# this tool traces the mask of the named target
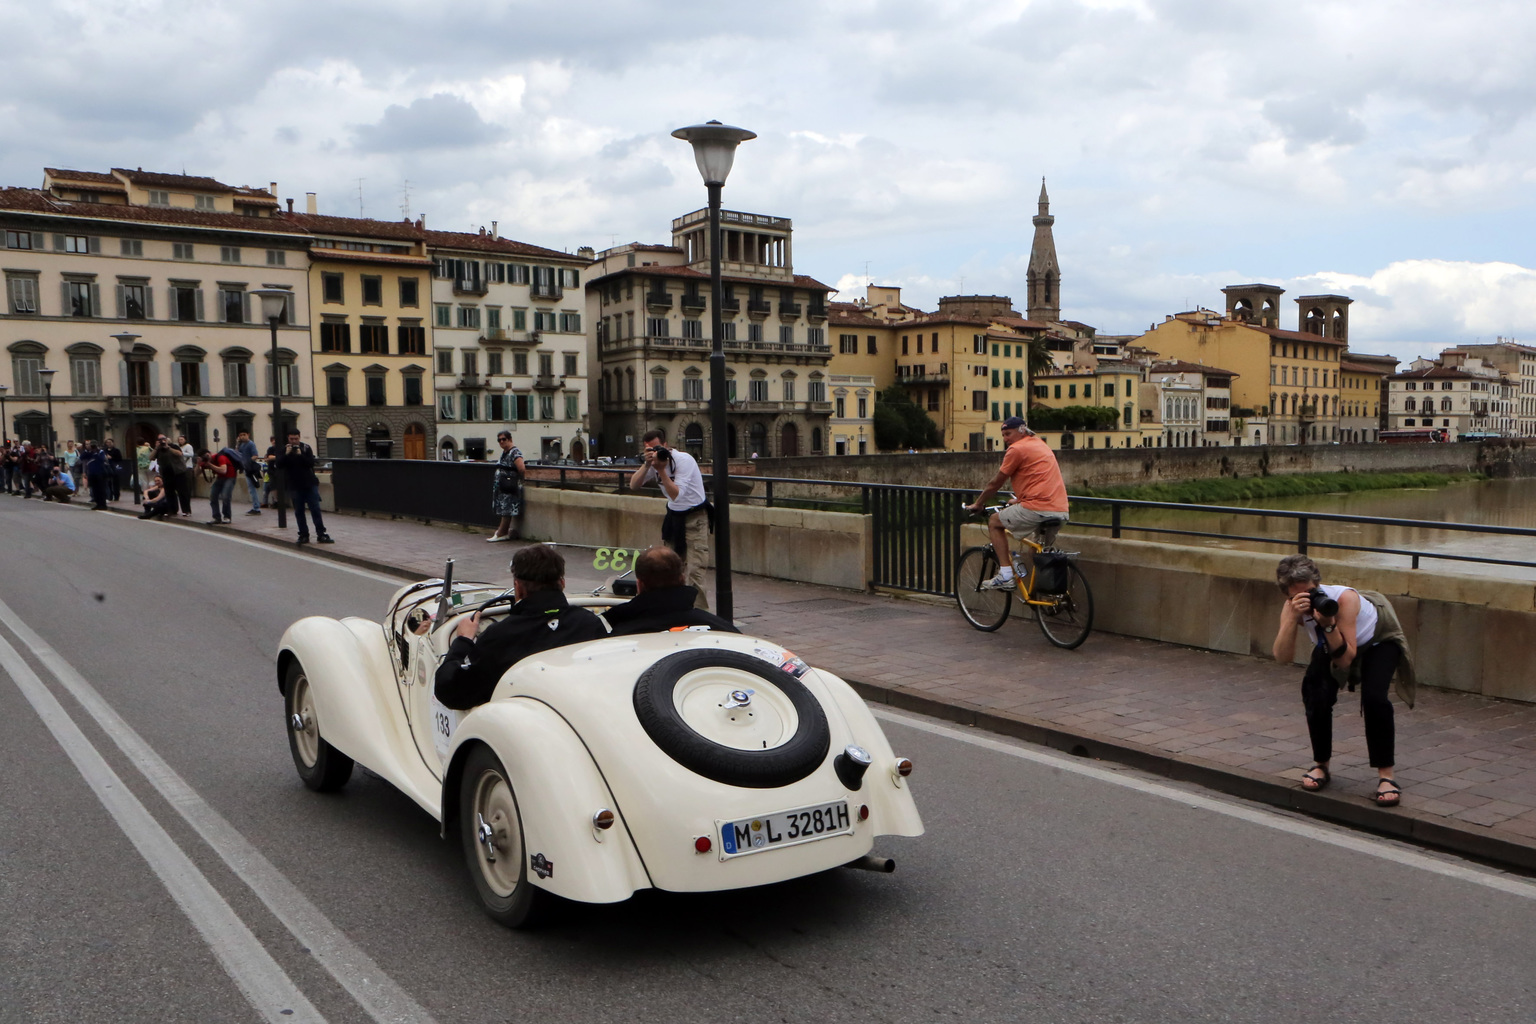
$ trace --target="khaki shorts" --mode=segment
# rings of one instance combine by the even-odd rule
[[[998,513],[1001,524],[1018,538],[1028,535],[1037,535],[1042,546],[1049,547],[1054,543],[1056,536],[1062,525],[1068,521],[1068,514],[1064,512],[1040,511],[1030,509],[1020,504],[1013,504],[1005,507]]]

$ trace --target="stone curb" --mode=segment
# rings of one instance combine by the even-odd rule
[[[865,700],[1018,739],[1075,755],[1121,764],[1178,781],[1189,782],[1236,797],[1415,844],[1448,851],[1503,868],[1536,874],[1536,844],[1447,824],[1445,819],[1416,813],[1410,806],[1395,810],[1380,809],[1362,799],[1330,793],[1310,793],[1273,777],[1129,742],[1064,730],[1046,721],[933,698],[881,684],[846,679]],[[308,544],[303,554],[410,580],[421,578],[417,571]],[[292,540],[242,531],[223,531],[206,523],[177,521],[177,525],[234,535],[272,546],[295,550]],[[132,509],[109,508],[114,513],[137,516]],[[1405,787],[1405,798],[1411,795],[1411,787]]]
[[[1011,737],[1071,754],[1117,763],[1171,779],[1189,782],[1226,794],[1416,844],[1444,850],[1507,869],[1536,874],[1536,845],[1448,824],[1444,819],[1414,812],[1411,806],[1393,810],[1375,807],[1363,798],[1350,798],[1332,792],[1311,793],[1273,777],[1133,743],[1063,730],[1045,721],[932,698],[896,688],[848,679],[849,684],[866,700]],[[1405,786],[1405,798],[1411,799],[1411,786]]]

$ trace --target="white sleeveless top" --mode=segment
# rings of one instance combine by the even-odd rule
[[[1378,617],[1377,608],[1368,600],[1360,596],[1356,625],[1356,651],[1363,650],[1372,640]],[[1324,585],[1320,588],[1329,597],[1337,602],[1345,591],[1353,591],[1353,588],[1337,585]],[[1319,636],[1314,620],[1310,617],[1303,619],[1302,624],[1315,646],[1319,642]]]

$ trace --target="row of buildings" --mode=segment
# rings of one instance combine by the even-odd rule
[[[247,429],[259,440],[273,433],[270,398],[327,457],[484,458],[503,428],[530,457],[575,459],[628,453],[651,426],[699,453],[710,450],[708,359],[713,340],[705,210],[674,219],[669,242],[559,251],[501,237],[497,223],[473,233],[430,229],[423,218],[389,221],[320,215],[312,192],[302,213],[270,187],[230,186],[210,178],[119,169],[93,172],[45,168],[42,188],[0,188],[6,288],[0,394],[6,433],[35,441],[114,437],[123,446],[155,433],[186,434],[195,446],[215,448]],[[1433,364],[1396,374],[1397,360],[1349,350],[1347,296],[1301,296],[1294,330],[1279,326],[1281,288],[1257,283],[1226,288],[1226,310],[1178,312],[1139,335],[1109,336],[1061,316],[1061,276],[1042,182],[1023,313],[1005,296],[945,296],[932,313],[904,305],[899,289],[870,285],[862,300],[832,303],[830,286],[794,271],[791,220],[727,210],[722,214],[723,344],[728,360],[728,449],[734,457],[872,453],[875,396],[895,384],[934,420],[945,449],[977,451],[994,448],[1001,419],[1028,413],[1054,445],[1115,448],[1374,441],[1381,430],[1437,421],[1450,431],[1536,435],[1536,351],[1506,344],[1451,349]],[[291,295],[273,340],[251,292],[279,288]],[[1431,417],[1422,391],[1432,380],[1438,388]],[[137,335],[125,356],[117,339]]]

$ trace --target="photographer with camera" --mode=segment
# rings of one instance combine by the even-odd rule
[[[1303,775],[1302,788],[1313,793],[1326,787],[1331,779],[1332,713],[1341,683],[1361,687],[1361,705],[1369,762],[1379,776],[1373,800],[1380,807],[1397,807],[1401,800],[1401,788],[1394,780],[1394,711],[1387,693],[1400,669],[1410,669],[1406,641],[1390,604],[1381,595],[1338,585],[1324,585],[1317,565],[1307,556],[1298,554],[1284,557],[1276,568],[1276,583],[1284,597],[1272,653],[1278,662],[1294,661],[1298,630],[1304,631],[1314,648],[1302,681],[1302,695],[1315,766]],[[1410,688],[1404,695],[1411,708],[1411,671],[1405,676]]]
[[[316,457],[311,446],[301,441],[300,431],[295,427],[287,432],[284,448],[275,461],[277,468],[283,475],[284,484],[296,517],[298,532],[296,543],[302,545],[310,542],[309,528],[306,519],[306,508],[313,519],[317,542],[323,544],[335,543],[325,529],[322,517],[318,478],[315,473]]]
[[[713,508],[707,500],[698,463],[691,454],[666,446],[661,430],[650,429],[642,437],[643,463],[631,476],[630,487],[636,490],[655,480],[667,498],[667,512],[662,525],[661,540],[684,560],[686,583],[696,589],[694,606],[707,611],[709,606],[704,587],[704,567],[708,557],[708,536],[713,527]]]

